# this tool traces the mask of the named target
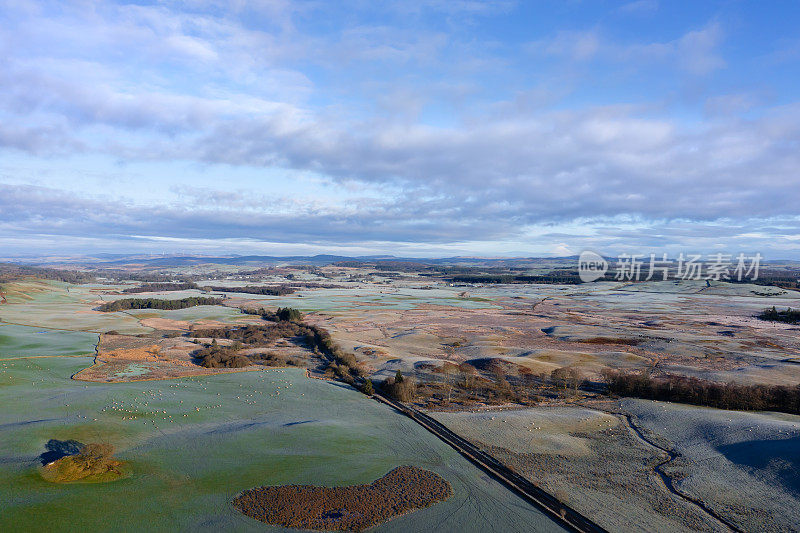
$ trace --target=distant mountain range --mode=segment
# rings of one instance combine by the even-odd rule
[[[486,266],[504,267],[509,268],[542,266],[572,268],[577,266],[578,256],[548,257],[474,257],[460,256],[440,258],[400,257],[388,255],[347,256],[324,254],[305,256],[232,255],[228,256],[178,255],[151,255],[99,254],[95,256],[85,256],[65,257],[61,256],[0,259],[13,263],[42,266],[86,266],[106,268],[138,266],[144,268],[161,268],[204,265],[257,266],[296,265],[321,266],[338,263],[363,263],[368,264],[383,263],[413,263],[421,265]],[[762,260],[762,264],[797,266],[800,262],[788,260]],[[613,257],[605,257],[610,263],[618,260]]]
[[[415,263],[425,265],[484,265],[507,266],[563,263],[573,265],[577,263],[577,256],[553,258],[465,257],[429,258],[399,257],[386,255],[354,256],[346,256],[323,254],[311,256],[295,256],[239,255],[223,256],[182,255],[145,255],[99,254],[97,256],[9,258],[5,260],[10,262],[34,265],[59,265],[90,266],[110,268],[137,265],[150,268],[204,265],[258,266],[297,265],[322,266],[337,263]]]

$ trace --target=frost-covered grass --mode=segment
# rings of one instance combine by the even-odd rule
[[[623,407],[634,415],[638,424],[649,431],[665,445],[682,454],[666,470],[678,478],[681,490],[701,499],[748,531],[794,530],[800,522],[800,416],[766,412],[741,412],[642,400],[624,400]]]
[[[463,413],[430,413],[449,427],[475,442],[514,469],[611,531],[661,531],[714,530],[714,523],[690,505],[673,496],[663,487],[652,468],[662,459],[652,448],[639,441],[618,417],[593,409],[576,406],[543,406],[528,409]]]
[[[92,333],[55,330],[5,324],[0,324],[0,359],[5,359],[23,357],[41,357],[85,355],[93,353],[98,336]]]
[[[194,530],[258,531],[276,530],[236,513],[230,502],[239,491],[262,485],[305,484],[346,485],[369,483],[398,465],[412,465],[436,472],[451,483],[455,494],[446,501],[390,521],[375,531],[422,531],[436,527],[447,530],[559,531],[549,519],[482,473],[412,421],[346,387],[304,377],[303,371],[272,370],[155,382],[108,384],[75,382],[68,376],[89,363],[90,358],[54,358],[5,361],[0,369],[0,471],[1,531],[36,530],[46,524],[49,531],[107,530],[111,519],[116,529],[161,531]],[[116,448],[115,457],[130,464],[132,476],[114,483],[54,485],[40,479],[37,456],[45,451],[45,442],[52,439],[110,443]]]
[[[522,453],[545,453],[567,457],[594,454],[586,438],[576,435],[580,433],[598,431],[618,426],[618,421],[616,417],[595,410],[580,408],[542,407],[538,408],[503,411],[459,412],[452,413],[444,412],[432,414],[439,420],[456,432],[465,435],[469,435],[483,442],[510,449]]]

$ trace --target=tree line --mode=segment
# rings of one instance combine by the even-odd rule
[[[154,298],[129,298],[112,301],[101,305],[98,310],[104,312],[111,312],[136,309],[147,309],[174,310],[203,305],[222,305],[223,299],[208,297],[188,297],[188,298],[169,300]]]
[[[531,275],[503,274],[486,274],[464,275],[451,276],[448,280],[454,283],[476,283],[499,284],[578,284],[582,283],[577,271],[573,273],[565,273],[561,272],[553,275],[541,275],[537,276]]]
[[[612,370],[605,370],[603,375],[611,393],[621,396],[682,403],[733,410],[764,410],[800,414],[800,386],[746,385],[731,383],[720,383],[693,377],[670,375],[659,377],[652,377],[646,373],[630,373]]]
[[[725,280],[734,283],[746,283],[767,286],[773,286],[785,289],[791,289],[795,290],[800,289],[800,272],[765,268],[761,268],[758,273],[758,278],[755,280],[744,276],[741,280],[734,276],[729,280]]]
[[[124,293],[133,293],[156,292],[176,291],[198,289],[198,286],[193,282],[184,282],[180,283],[172,282],[162,282],[160,283],[146,283],[140,286],[127,288],[122,291]]]
[[[285,285],[271,286],[248,286],[240,287],[218,286],[212,286],[206,287],[207,290],[215,292],[230,292],[250,294],[276,296],[282,296],[294,293],[296,289],[289,285],[283,284]]]

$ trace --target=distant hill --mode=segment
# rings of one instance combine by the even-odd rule
[[[334,264],[341,266],[370,266],[385,269],[395,266],[400,270],[424,267],[465,267],[517,269],[535,269],[539,268],[576,269],[579,256],[547,257],[489,257],[461,256],[438,258],[410,257],[400,257],[388,255],[350,256],[323,254],[309,256],[231,255],[210,256],[196,255],[145,255],[99,254],[95,256],[69,257],[47,257],[6,259],[9,263],[45,267],[77,268],[84,267],[105,269],[126,268],[156,269],[174,267],[206,265],[225,265],[247,267],[286,266],[290,265],[321,266]],[[788,269],[787,275],[796,277],[796,271],[800,266],[800,261],[782,260],[762,260],[761,265],[776,273]],[[618,259],[606,256],[609,264],[614,264]]]
[[[297,265],[322,266],[331,264],[350,265],[384,265],[399,264],[505,267],[534,267],[538,265],[574,266],[577,262],[577,256],[553,258],[542,258],[466,257],[429,258],[411,257],[399,257],[387,255],[357,256],[344,256],[325,254],[310,256],[278,256],[256,255],[235,256],[169,255],[148,256],[144,255],[115,255],[109,256],[36,258],[9,260],[13,263],[35,265],[55,265],[88,266],[106,268],[137,266],[144,268],[159,268],[204,265],[256,266]]]

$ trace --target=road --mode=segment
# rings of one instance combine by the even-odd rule
[[[395,401],[377,393],[372,397],[406,415],[456,450],[467,459],[524,499],[543,511],[560,524],[573,531],[598,533],[606,530],[504,465],[492,456],[482,451],[465,439],[456,434],[439,422],[418,410]]]

